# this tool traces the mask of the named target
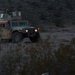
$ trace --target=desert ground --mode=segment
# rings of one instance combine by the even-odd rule
[[[32,72],[33,74],[34,75],[41,75],[46,72],[51,73],[51,74],[52,75],[56,75],[56,72],[58,72],[58,74],[57,75],[69,75],[64,73],[67,73],[65,72],[69,73],[68,69],[70,69],[70,67],[72,67],[73,70],[72,71],[70,75],[75,75],[75,63],[73,63],[71,59],[68,59],[68,56],[72,57],[71,58],[75,57],[75,47],[74,50],[69,48],[72,46],[66,46],[58,50],[58,49],[60,45],[60,43],[65,44],[69,44],[71,40],[71,39],[75,38],[75,26],[69,26],[61,28],[55,27],[51,27],[50,26],[49,31],[42,32],[42,30],[40,33],[42,41],[43,42],[33,43],[27,38],[25,38],[22,42],[18,43],[12,43],[6,42],[0,43],[0,65],[1,63],[0,68],[0,75],[23,75],[21,74],[26,75],[31,75]],[[67,66],[67,65],[71,64],[72,66]],[[60,57],[61,59],[61,60],[59,59]],[[58,60],[59,62],[56,61]],[[36,65],[39,64],[38,66]],[[49,75],[50,75],[50,74],[46,74]],[[56,50],[56,54],[55,52]],[[66,59],[65,57],[66,55]],[[63,68],[62,66],[63,64]],[[35,68],[35,72],[34,70]],[[70,61],[72,62],[69,62]],[[65,67],[66,66],[66,69]]]
[[[75,38],[75,26],[74,25],[71,26],[71,25],[69,26],[68,25],[62,28],[61,27],[55,27],[56,26],[48,27],[48,29],[47,29],[48,31],[45,31],[45,32],[42,31],[40,32],[40,36],[41,36],[42,41],[44,42],[45,41],[47,40],[48,42],[50,42],[50,43],[53,49],[57,49],[59,46],[60,43],[68,44],[71,41],[72,38]],[[14,48],[17,44],[14,44],[14,43],[8,43],[7,41],[6,43],[1,43],[1,48],[2,50],[6,50],[8,48],[9,49],[10,46],[13,46]],[[21,43],[24,44],[25,46],[27,46],[27,47],[29,46],[30,47],[30,46],[33,46],[36,45],[36,43],[33,43],[28,38],[25,38]],[[48,40],[47,39],[48,39]]]

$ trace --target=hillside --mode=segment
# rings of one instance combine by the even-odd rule
[[[75,0],[0,0],[0,10],[4,10],[8,9],[13,10],[21,10],[22,12],[22,19],[24,19],[28,20],[31,25],[41,27],[41,30],[44,32],[40,32],[41,37],[42,38],[38,40],[40,41],[36,43],[32,43],[29,38],[25,38],[22,42],[16,43],[8,42],[8,40],[5,40],[1,42],[1,38],[0,41],[0,75],[44,75],[43,73],[45,73],[45,75],[48,75],[47,73],[49,73],[49,75],[71,75],[75,75]],[[2,31],[1,32],[2,34]]]
[[[75,16],[75,0],[15,0],[17,1],[13,0],[0,0],[0,9],[3,10],[7,9],[8,8],[12,10],[16,10],[17,9],[22,11],[22,15],[23,19],[29,20],[30,23],[34,25],[40,25],[45,24],[49,25],[53,23],[57,26],[63,26],[65,21],[69,20],[70,21],[74,24],[75,24],[74,22]]]

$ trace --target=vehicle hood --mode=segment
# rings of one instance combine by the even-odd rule
[[[36,28],[32,26],[28,26],[20,27],[22,26],[18,27],[12,27],[13,30],[19,30],[20,28],[25,29],[33,29]]]

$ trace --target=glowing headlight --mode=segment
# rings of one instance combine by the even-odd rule
[[[35,29],[35,32],[37,32],[37,29]]]
[[[25,31],[28,32],[28,30]]]

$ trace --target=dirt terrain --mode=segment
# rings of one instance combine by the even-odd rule
[[[73,38],[75,38],[75,28],[74,30],[75,26],[66,26],[68,27],[60,28],[54,27],[50,28],[50,31],[46,32],[40,32],[41,37],[43,42],[48,39],[48,42],[50,42],[53,48],[53,49],[57,49],[58,48],[60,43],[68,44],[71,40]],[[9,43],[5,42],[7,43],[2,43],[1,45],[1,49],[4,50],[9,49],[9,47],[11,47],[15,48],[17,44],[11,43]],[[20,43],[28,47],[29,45],[29,47],[37,45],[35,44],[37,43],[33,43],[27,38],[26,38]]]
[[[68,71],[67,70],[69,67],[69,70],[72,66],[74,73],[75,73],[75,67],[73,61],[68,58],[68,57],[72,58],[75,57],[75,47],[74,50],[69,48],[72,46],[68,47],[70,46],[65,46],[64,48],[60,47],[63,49],[58,49],[58,48],[60,44],[60,43],[69,44],[72,38],[75,38],[75,33],[74,26],[70,26],[68,27],[60,28],[54,27],[50,28],[50,31],[48,32],[40,32],[41,38],[42,38],[42,42],[38,43],[33,43],[27,38],[25,38],[22,42],[18,43],[11,43],[5,42],[7,43],[1,43],[0,46],[0,65],[1,63],[0,68],[0,75],[22,75],[18,73],[22,70],[25,70],[21,73],[25,72],[25,75],[31,75],[31,71],[34,71],[35,68],[37,72],[37,70],[36,68],[41,64],[43,64],[45,64],[43,65],[41,67],[40,66],[38,70],[42,70],[41,68],[43,67],[44,68],[43,66],[45,66],[45,69],[47,68],[47,66],[44,65],[47,64],[46,65],[48,64],[48,69],[49,68],[53,67],[52,65],[55,65],[54,66],[54,69],[50,69],[52,70],[48,71],[52,73],[51,75],[56,75],[56,72],[55,71],[57,71],[63,75],[67,75],[63,73],[65,73],[65,71],[67,72],[70,72]],[[32,74],[35,75],[41,75],[42,73],[38,74]],[[71,65],[73,65],[68,67],[67,67],[67,65],[65,64]],[[37,66],[38,65],[34,63],[38,63],[39,61],[39,65]],[[61,63],[61,64],[59,63],[63,61],[65,63]],[[56,68],[58,69],[55,70],[56,67],[56,66],[58,66],[60,66]],[[57,60],[59,61],[57,65],[57,61]],[[75,75],[75,74],[74,74],[69,74],[71,75]],[[65,69],[65,65],[66,66],[66,71]],[[57,51],[56,52],[56,53],[53,52]],[[60,57],[61,59],[61,60],[59,59]],[[64,61],[65,59],[66,63]],[[51,64],[51,66],[49,66],[50,64]],[[64,67],[61,66],[64,65]],[[10,71],[11,69],[12,71],[12,72]],[[71,61],[73,62],[68,62]],[[60,75],[61,75],[61,74],[57,74]],[[74,53],[74,57],[73,55]],[[51,59],[50,57],[51,55]],[[66,59],[65,57],[66,55]],[[67,62],[66,60],[67,58]],[[43,73],[45,73],[44,71]],[[46,59],[47,58],[49,59]],[[44,63],[43,62],[44,60]],[[26,70],[27,69],[29,70]],[[72,72],[72,69],[71,70]],[[55,74],[54,73],[55,72]]]

